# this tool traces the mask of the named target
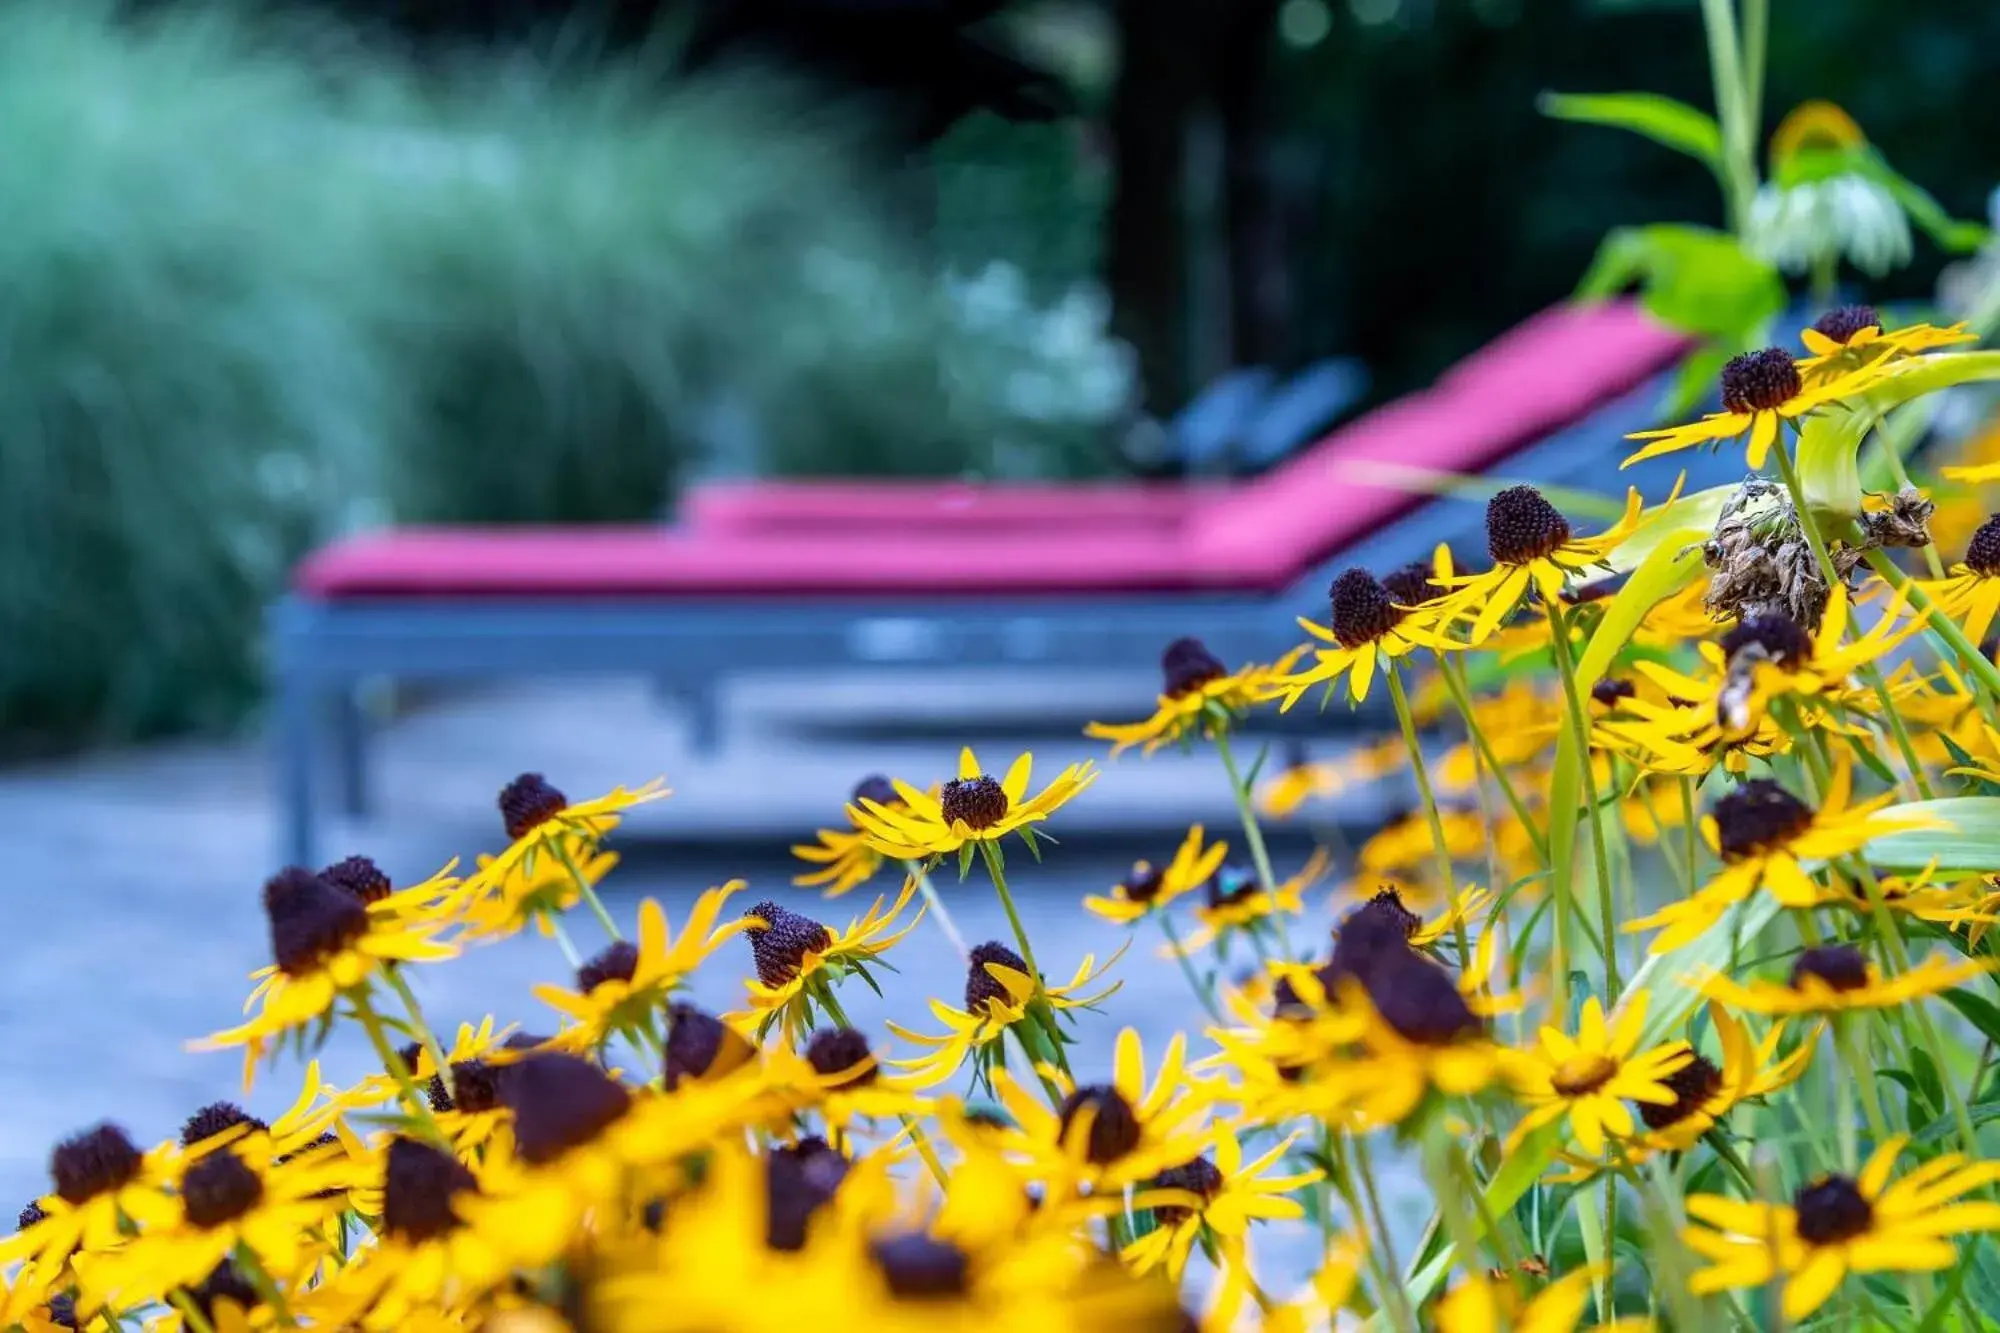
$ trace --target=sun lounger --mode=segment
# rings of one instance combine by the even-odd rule
[[[527,674],[626,673],[663,679],[690,707],[696,747],[719,743],[718,689],[728,674],[774,668],[1012,663],[1031,670],[1151,659],[1169,639],[1195,633],[1228,661],[1272,655],[1299,639],[1294,616],[1323,613],[1329,578],[1351,562],[1387,567],[1424,556],[1441,539],[1475,553],[1483,539],[1478,505],[1434,503],[1368,470],[1373,464],[1509,475],[1609,491],[1629,479],[1664,488],[1671,466],[1628,478],[1616,474],[1624,432],[1649,424],[1661,374],[1683,345],[1624,306],[1571,315],[1591,331],[1564,355],[1529,358],[1398,401],[1362,417],[1261,479],[1220,490],[1003,488],[963,499],[972,512],[1034,516],[1028,524],[965,522],[953,515],[963,489],[933,488],[914,525],[899,528],[900,503],[845,520],[833,503],[889,494],[882,488],[809,488],[800,519],[660,528],[391,530],[347,539],[311,555],[272,617],[278,743],[289,854],[309,862],[318,768],[330,706],[345,803],[356,814],[365,803],[360,725],[350,699],[363,678],[493,678]]]

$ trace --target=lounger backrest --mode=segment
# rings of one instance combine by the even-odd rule
[[[1185,533],[1199,559],[1239,567],[1252,562],[1275,580],[1296,578],[1422,503],[1423,493],[1383,476],[1385,469],[1412,468],[1451,473],[1479,473],[1638,385],[1682,353],[1686,340],[1646,318],[1634,305],[1618,303],[1539,315],[1445,378],[1434,389],[1397,400],[1356,420],[1268,475],[1191,514]],[[1608,477],[1623,454],[1618,439],[1603,442]]]

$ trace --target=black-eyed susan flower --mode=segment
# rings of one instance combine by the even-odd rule
[[[723,1078],[747,1064],[758,1050],[739,1020],[722,1019],[688,1003],[675,1003],[667,1008],[667,1029],[663,1044],[664,1082],[670,1092],[683,1082]]]
[[[891,1061],[894,1067],[911,1070],[915,1086],[925,1088],[944,1082],[972,1059],[977,1081],[986,1082],[993,1067],[1005,1058],[1000,1042],[1016,1025],[1028,1021],[1031,1008],[1041,1005],[1052,1013],[1094,1007],[1119,989],[1119,981],[1091,990],[1115,964],[1123,949],[1098,968],[1095,956],[1086,953],[1067,985],[1049,988],[1031,974],[1025,961],[1006,945],[991,940],[971,950],[962,1011],[934,997],[928,1002],[932,1014],[946,1029],[936,1037],[890,1022],[888,1028],[903,1040],[927,1049],[918,1059]],[[1029,1034],[1024,1040],[1034,1043],[1038,1037]]]
[[[1313,760],[1303,743],[1294,741],[1287,744],[1283,762],[1273,774],[1257,783],[1253,798],[1258,813],[1266,818],[1282,821],[1291,818],[1307,802],[1337,796],[1346,788],[1348,773],[1344,766],[1333,761]]]
[[[1438,1299],[1432,1313],[1438,1333],[1499,1333],[1510,1328],[1518,1333],[1573,1333],[1583,1320],[1592,1299],[1593,1285],[1600,1275],[1597,1269],[1581,1268],[1555,1280],[1531,1297],[1524,1297],[1511,1281],[1481,1273],[1467,1274]],[[1650,1333],[1654,1326],[1649,1318],[1631,1317],[1591,1326],[1596,1333]]]
[[[1624,460],[1623,468],[1649,458],[1703,445],[1711,445],[1747,436],[1746,462],[1751,469],[1762,469],[1783,425],[1865,389],[1879,370],[1876,363],[1809,387],[1792,355],[1778,346],[1731,357],[1720,374],[1723,410],[1682,426],[1633,433],[1628,438],[1648,442]]]
[[[1164,867],[1143,860],[1135,863],[1126,877],[1111,889],[1108,895],[1091,895],[1082,900],[1085,908],[1103,919],[1118,924],[1132,924],[1153,911],[1162,910],[1181,897],[1205,886],[1220,868],[1228,852],[1226,842],[1204,843],[1205,831],[1202,825],[1194,825]]]
[[[1568,520],[1534,486],[1518,485],[1501,490],[1488,501],[1486,521],[1489,555],[1496,564],[1485,573],[1453,577],[1449,582],[1452,591],[1443,604],[1451,621],[1471,620],[1470,643],[1483,644],[1530,592],[1538,592],[1548,606],[1555,607],[1570,581],[1586,570],[1604,565],[1609,555],[1635,531],[1645,508],[1636,489],[1630,490],[1622,517],[1608,530],[1591,538],[1576,538]],[[1679,494],[1677,489],[1664,503],[1670,505]]]
[[[1044,1067],[1043,1073],[1064,1095],[1053,1109],[999,1069],[993,1075],[994,1090],[1016,1124],[1009,1142],[1035,1162],[1063,1195],[1084,1187],[1106,1192],[1144,1183],[1163,1171],[1193,1159],[1211,1146],[1203,1103],[1190,1095],[1185,1081],[1185,1036],[1177,1032],[1170,1040],[1151,1081],[1147,1080],[1142,1042],[1136,1030],[1122,1028],[1115,1042],[1113,1077],[1108,1083],[1074,1085],[1059,1071]]]
[[[648,897],[639,908],[637,942],[615,941],[577,970],[575,989],[543,985],[534,989],[536,996],[561,1012],[569,1022],[557,1040],[580,1050],[602,1045],[615,1034],[651,1031],[655,1014],[709,955],[750,923],[746,918],[717,923],[730,897],[745,886],[738,880],[702,892],[692,907],[681,931],[676,936],[659,901]]]
[[[227,1259],[246,1253],[274,1280],[290,1282],[320,1257],[331,1244],[319,1225],[341,1211],[356,1168],[343,1153],[308,1153],[282,1162],[234,1144],[218,1147],[186,1162],[176,1183],[176,1205],[168,1217],[143,1228],[125,1246],[91,1264],[84,1274],[84,1290],[92,1307],[109,1300],[125,1305],[160,1299],[174,1289],[197,1284]]]
[[[1852,766],[1838,766],[1818,812],[1771,778],[1752,779],[1718,800],[1701,826],[1709,846],[1724,862],[1721,871],[1694,895],[1626,925],[1627,932],[1665,927],[1650,945],[1655,954],[1680,946],[1701,934],[1730,908],[1762,889],[1786,907],[1805,908],[1817,904],[1821,894],[1806,866],[1851,853],[1887,831],[1934,826],[1932,818],[1884,810],[1896,799],[1893,793],[1851,805]]]
[[[478,1308],[512,1276],[512,1260],[501,1241],[468,1224],[459,1206],[464,1198],[478,1196],[479,1183],[469,1166],[430,1144],[398,1136],[376,1156],[380,1178],[381,1213],[377,1240],[331,1274],[313,1293],[308,1314],[334,1326],[399,1331],[416,1311],[429,1308],[462,1313]]]
[[[1404,880],[1430,872],[1435,864],[1436,846],[1428,817],[1422,810],[1409,810],[1389,818],[1361,844],[1355,855],[1355,877],[1358,883]],[[1483,855],[1489,841],[1488,823],[1476,810],[1445,809],[1438,812],[1446,850],[1454,862],[1470,861]]]
[[[1277,696],[1278,688],[1297,655],[1296,651],[1272,665],[1248,664],[1232,672],[1196,638],[1180,638],[1169,644],[1162,656],[1163,687],[1151,716],[1130,724],[1089,723],[1084,730],[1087,736],[1112,741],[1112,757],[1139,745],[1148,756],[1161,747],[1194,735],[1211,736],[1231,728],[1252,708]]]
[[[1942,329],[1923,322],[1888,331],[1882,316],[1873,306],[1863,304],[1834,307],[1799,334],[1809,355],[1797,364],[1808,388],[1823,384],[1873,365],[1943,347],[1978,341],[1962,322]]]
[[[1224,1245],[1242,1241],[1254,1221],[1295,1219],[1304,1216],[1304,1204],[1289,1196],[1324,1177],[1318,1168],[1279,1174],[1266,1174],[1283,1162],[1300,1135],[1296,1132],[1247,1162],[1238,1135],[1226,1127],[1217,1128],[1211,1152],[1160,1172],[1142,1193],[1145,1206],[1152,1209],[1158,1226],[1122,1249],[1121,1257],[1141,1274],[1163,1265],[1170,1277],[1179,1279],[1197,1239],[1206,1231]]]
[[[823,887],[827,897],[838,897],[873,878],[886,859],[870,844],[864,831],[850,820],[847,828],[817,830],[814,843],[795,845],[790,850],[796,858],[818,868],[795,876],[792,883],[804,887]],[[904,804],[890,780],[882,774],[868,775],[854,787],[848,804],[857,806],[864,800],[871,800],[889,810]]]
[[[815,920],[766,900],[751,907],[741,926],[751,946],[756,975],[745,982],[752,1011],[760,1020],[760,1031],[782,1020],[788,1033],[795,1034],[810,1027],[819,989],[851,975],[867,976],[882,954],[909,934],[925,915],[922,907],[899,929],[894,928],[918,887],[911,876],[892,906],[885,908],[886,896],[878,896],[868,911],[837,933]]]
[[[1303,894],[1322,880],[1332,860],[1325,848],[1316,848],[1298,872],[1274,886],[1263,885],[1249,867],[1223,865],[1207,882],[1205,900],[1194,908],[1197,926],[1179,946],[1166,945],[1167,957],[1176,953],[1191,954],[1240,933],[1265,930],[1281,918],[1294,917],[1303,912]]]
[[[1952,566],[1942,578],[1915,581],[1915,587],[1925,595],[1936,612],[1950,618],[1961,626],[1968,640],[1976,645],[1985,641],[2000,610],[2000,514],[1987,518],[1968,541],[1962,561]]]
[[[311,1033],[325,1034],[339,1001],[363,993],[380,967],[393,962],[434,961],[454,956],[458,948],[436,938],[441,923],[424,918],[397,918],[387,900],[371,905],[307,870],[293,866],[273,877],[263,888],[263,904],[270,928],[274,963],[251,974],[256,984],[244,1007],[255,1013],[247,1022],[194,1044],[200,1051],[242,1046],[245,1053],[245,1087],[250,1087],[257,1060],[278,1041],[290,1037],[303,1043]]]
[[[507,784],[498,797],[499,812],[510,845],[484,868],[484,873],[504,877],[518,866],[527,867],[547,853],[558,860],[589,854],[621,822],[625,812],[639,805],[666,798],[672,794],[658,778],[632,790],[621,785],[597,798],[573,803],[540,773],[523,773]]]
[[[1424,647],[1440,651],[1452,645],[1436,633],[1437,612],[1397,604],[1390,591],[1367,570],[1355,567],[1336,577],[1329,588],[1330,615],[1326,626],[1302,616],[1297,622],[1306,632],[1330,647],[1313,650],[1314,663],[1284,679],[1282,710],[1288,710],[1313,687],[1324,684],[1330,689],[1344,677],[1350,701],[1359,704],[1367,699],[1377,670],[1388,670],[1397,661]]]
[[[1852,944],[1828,944],[1808,948],[1797,954],[1786,983],[1753,980],[1746,985],[1717,972],[1698,978],[1697,986],[1704,995],[1736,1010],[1771,1015],[1836,1014],[1853,1010],[1893,1008],[1951,990],[2000,966],[2000,960],[1988,958],[1950,960],[1936,953],[1902,973],[1888,977]]]
[[[944,784],[935,797],[897,780],[893,785],[904,806],[897,810],[866,798],[848,807],[849,819],[866,834],[872,847],[897,860],[920,861],[953,853],[980,843],[997,843],[1009,833],[1018,833],[1033,845],[1035,827],[1097,778],[1097,770],[1091,762],[1070,765],[1038,793],[1028,796],[1033,756],[1023,753],[1009,768],[1003,780],[994,780],[981,766],[969,746],[961,751],[958,777]]]
[[[1651,1105],[1671,1105],[1675,1096],[1665,1080],[1695,1059],[1686,1041],[1670,1041],[1640,1051],[1649,996],[1640,990],[1624,1001],[1613,1021],[1608,1022],[1596,995],[1584,1001],[1574,1038],[1553,1026],[1542,1026],[1536,1046],[1524,1052],[1508,1052],[1505,1064],[1517,1097],[1527,1109],[1515,1133],[1520,1136],[1565,1118],[1579,1146],[1592,1157],[1603,1152],[1607,1135],[1618,1140],[1634,1136],[1637,1127],[1627,1101]]]
[[[798,1054],[782,1048],[766,1052],[762,1077],[782,1101],[799,1109],[816,1108],[829,1126],[842,1130],[859,1122],[919,1115],[930,1108],[919,1081],[889,1071],[864,1033],[850,1027],[829,1027],[812,1032]]]
[[[1486,1026],[1448,970],[1406,949],[1386,951],[1357,978],[1340,977],[1336,999],[1340,1007],[1354,1011],[1364,1024],[1358,1048],[1333,1074],[1347,1105],[1368,1124],[1398,1125],[1416,1110],[1431,1090],[1447,1096],[1469,1096],[1490,1086],[1502,1073],[1502,1051],[1491,1039]]]
[[[1784,1025],[1774,1025],[1754,1043],[1742,1023],[1723,1005],[1712,1001],[1706,1009],[1719,1046],[1720,1066],[1701,1053],[1662,1080],[1673,1099],[1669,1101],[1643,1103],[1636,1108],[1644,1128],[1634,1145],[1646,1151],[1686,1151],[1739,1104],[1768,1096],[1794,1083],[1809,1065],[1816,1044],[1809,1035],[1788,1053],[1781,1052]]]
[[[2000,1163],[1972,1162],[1954,1153],[1935,1157],[1897,1181],[1890,1178],[1908,1139],[1896,1136],[1878,1146],[1856,1177],[1828,1174],[1799,1188],[1788,1205],[1714,1195],[1691,1195],[1685,1204],[1692,1224],[1682,1232],[1686,1243],[1710,1265],[1694,1274],[1689,1285],[1699,1295],[1783,1282],[1782,1313],[1787,1321],[1804,1320],[1828,1301],[1850,1274],[1929,1272],[1948,1268],[1958,1260],[1952,1236],[2000,1230],[2000,1204],[1961,1198],[2000,1179]]]
[[[464,940],[488,942],[512,936],[530,927],[546,938],[555,935],[558,919],[581,901],[585,886],[593,889],[618,865],[618,853],[600,848],[578,852],[567,865],[555,857],[516,858],[504,864],[496,857],[482,855],[477,859],[475,872],[438,903],[436,915],[461,927]]]
[[[69,1262],[79,1253],[103,1254],[122,1244],[125,1219],[144,1225],[160,1225],[172,1216],[172,1204],[166,1189],[176,1174],[182,1153],[171,1143],[143,1152],[120,1127],[106,1122],[56,1144],[48,1167],[53,1189],[23,1210],[18,1232],[0,1243],[0,1264],[25,1261],[9,1287],[0,1316],[12,1321],[69,1280]]]

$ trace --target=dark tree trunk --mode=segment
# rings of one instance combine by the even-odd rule
[[[1292,323],[1285,253],[1285,231],[1268,137],[1270,72],[1274,31],[1281,0],[1236,0],[1229,13],[1216,52],[1216,106],[1222,129],[1224,212],[1228,253],[1231,349],[1235,364],[1287,366],[1293,358]]]

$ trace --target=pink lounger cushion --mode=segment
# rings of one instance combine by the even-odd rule
[[[710,531],[778,529],[797,534],[812,529],[892,526],[901,529],[944,527],[958,533],[1019,526],[1061,527],[1077,523],[1154,527],[1179,523],[1186,515],[1209,505],[1223,486],[1213,483],[1181,484],[1098,483],[1062,485],[920,480],[844,480],[715,481],[695,486],[683,498],[678,517],[683,526]],[[1647,375],[1683,349],[1680,338],[1649,321],[1629,303],[1555,306],[1528,319],[1450,368],[1431,392],[1453,396],[1509,392],[1509,381],[1540,366],[1582,357],[1594,366],[1623,357],[1633,357]],[[1314,449],[1338,442],[1336,433]]]
[[[976,594],[1033,596],[1208,592],[1277,593],[1327,558],[1424,502],[1379,473],[1381,466],[1480,472],[1635,386],[1677,356],[1684,342],[1625,306],[1596,307],[1509,335],[1526,339],[1564,330],[1559,356],[1545,342],[1533,357],[1500,347],[1485,368],[1371,412],[1255,482],[1183,503],[1172,522],[1040,524],[882,530],[871,524],[729,531],[639,529],[403,529],[362,536],[323,549],[301,564],[295,579],[301,593],[317,599],[463,597],[866,598]],[[1617,457],[1616,441],[1607,441],[1607,468]]]

